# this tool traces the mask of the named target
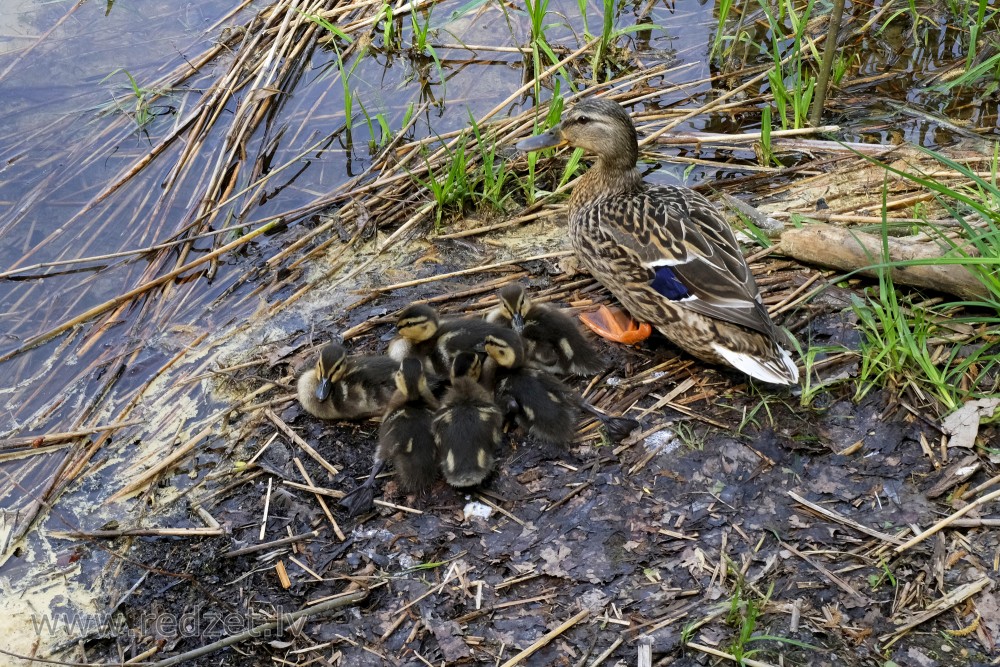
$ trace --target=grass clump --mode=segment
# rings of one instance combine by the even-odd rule
[[[924,186],[933,193],[938,204],[952,215],[961,233],[958,240],[926,220],[919,228],[952,252],[950,256],[927,260],[887,263],[889,229],[883,224],[883,258],[872,258],[879,277],[878,287],[867,290],[864,298],[854,297],[853,305],[862,335],[861,364],[855,398],[863,398],[874,386],[886,386],[893,392],[908,392],[922,402],[933,404],[949,412],[958,408],[963,402],[996,392],[1000,384],[1000,274],[1000,215],[997,211],[1000,194],[997,184],[998,150],[995,146],[990,174],[984,177],[966,166],[928,149],[920,149],[944,166],[965,178],[962,186],[949,186],[935,179],[883,164],[887,170]],[[956,264],[964,266],[984,285],[982,299],[920,303],[896,293],[890,270],[917,264]],[[887,195],[883,190],[883,219]]]
[[[118,86],[112,90],[112,100],[101,108],[101,115],[122,114],[128,116],[134,123],[136,133],[147,133],[148,127],[157,116],[167,112],[167,107],[155,107],[152,103],[154,99],[164,96],[166,91],[140,86],[134,76],[126,68],[118,68],[102,79],[100,83],[105,84],[118,74],[124,74],[127,78],[127,86]],[[125,94],[121,95],[123,89]]]

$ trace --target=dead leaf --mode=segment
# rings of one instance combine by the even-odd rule
[[[970,448],[974,447],[981,419],[992,417],[1000,405],[1000,398],[985,398],[967,402],[957,410],[945,417],[941,425],[944,431],[950,435],[948,446]]]

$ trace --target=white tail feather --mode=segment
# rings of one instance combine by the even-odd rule
[[[790,353],[782,347],[776,347],[776,351],[780,354],[770,359],[763,359],[728,349],[714,343],[712,348],[732,366],[756,379],[779,385],[794,385],[798,383],[799,373]]]

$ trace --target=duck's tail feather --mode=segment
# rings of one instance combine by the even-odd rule
[[[779,385],[797,385],[799,380],[799,371],[789,351],[779,346],[775,346],[772,356],[765,358],[728,349],[720,345],[713,345],[714,350],[732,366],[756,379]]]

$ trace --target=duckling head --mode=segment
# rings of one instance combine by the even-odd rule
[[[520,367],[524,362],[524,349],[519,335],[514,330],[501,330],[486,336],[484,344],[484,350],[499,366],[510,369]]]
[[[586,152],[597,157],[599,161],[612,168],[631,169],[635,167],[638,156],[637,134],[633,122],[627,113],[618,103],[600,98],[589,98],[581,101],[563,114],[561,122],[542,134],[518,142],[517,148],[525,152],[567,145],[581,148]]]
[[[511,283],[500,289],[498,293],[501,314],[506,318],[511,320],[513,329],[519,334],[523,332],[525,317],[531,306],[530,300],[527,296],[523,287],[517,283]]]
[[[452,361],[451,378],[453,381],[458,378],[468,377],[477,383],[481,374],[482,363],[479,355],[473,352],[464,351],[457,354]]]
[[[346,349],[341,345],[335,342],[331,342],[324,346],[321,351],[315,367],[317,382],[314,396],[320,401],[325,401],[331,393],[333,384],[338,381],[345,371]]]
[[[401,363],[400,368],[395,374],[394,379],[397,390],[408,399],[426,395],[430,393],[423,365],[420,359],[415,357],[405,357]]]
[[[439,325],[439,319],[436,309],[424,304],[410,305],[401,312],[396,324],[399,335],[415,343],[423,342],[433,337],[437,332]]]

